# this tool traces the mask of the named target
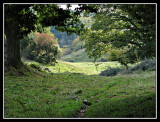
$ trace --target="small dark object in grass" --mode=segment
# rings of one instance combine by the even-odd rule
[[[43,69],[49,72],[52,72],[48,69],[50,68],[45,68]]]
[[[49,68],[44,68],[44,70],[49,70]]]
[[[89,106],[90,105],[92,104],[86,100],[83,101],[84,104]]]
[[[146,68],[145,67],[144,65],[142,68],[144,72]]]

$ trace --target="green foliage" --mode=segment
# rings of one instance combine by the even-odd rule
[[[126,52],[127,49],[122,49],[112,48],[108,50],[109,57],[108,58],[109,60],[114,61],[118,61],[119,62],[126,67],[127,70],[128,68],[128,63],[133,63],[135,62],[131,62],[130,57],[127,57]]]
[[[82,50],[84,44],[80,41],[79,37],[77,38],[72,41],[71,50],[74,51]]]
[[[35,50],[37,54],[36,60],[40,62],[41,63],[47,63],[54,62],[54,63],[56,62],[56,58],[58,51],[58,46],[56,40],[53,38],[55,37],[44,33],[36,33],[36,39],[35,41],[37,45],[37,48]]]
[[[32,6],[31,4],[23,5],[10,4],[6,4],[4,5],[5,15],[5,32],[6,36],[10,36],[8,34],[12,33],[9,31],[13,31],[18,35],[13,35],[15,36],[19,38],[19,39],[23,38],[23,36],[28,34],[31,30],[35,30],[35,23],[36,25],[38,21],[38,17],[31,11],[30,7]],[[11,28],[10,24],[11,26],[14,23],[16,26],[17,24],[16,29],[17,30],[10,30]]]
[[[88,15],[90,16],[86,17],[82,15],[80,18],[80,20],[81,20],[84,25],[85,23],[85,27],[91,28],[93,24],[93,15]]]
[[[22,40],[21,41],[21,48],[22,54],[21,52],[22,56],[23,56],[29,59],[37,61],[41,63],[49,63],[54,62],[54,63],[56,62],[56,58],[58,53],[58,48],[57,41],[58,40],[54,39],[54,35],[53,34],[41,33],[31,33]]]
[[[127,64],[137,62],[137,60],[143,59],[146,57],[150,58],[155,57],[155,45],[156,47],[155,40],[155,30],[156,32],[155,25],[155,19],[150,20],[152,19],[150,18],[155,18],[155,9],[155,5],[139,5],[141,4],[128,5],[116,4],[112,5],[106,4],[108,5],[102,5],[100,11],[92,18],[94,18],[94,22],[91,29],[87,28],[82,32],[80,38],[85,41],[85,47],[89,57],[94,57],[96,61],[96,59],[107,53],[111,53],[110,59],[119,61],[121,63],[127,67]],[[117,48],[116,52],[109,49],[112,47]]]

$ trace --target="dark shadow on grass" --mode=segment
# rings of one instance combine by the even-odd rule
[[[155,118],[156,116],[156,98],[155,93],[148,93],[150,94],[145,94],[142,96],[130,96],[126,98],[121,98],[115,97],[111,98],[107,98],[104,100],[103,100],[96,104],[93,104],[90,108],[86,113],[84,116],[84,117],[91,118],[127,118]]]

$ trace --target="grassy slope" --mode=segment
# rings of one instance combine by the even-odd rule
[[[109,67],[124,67],[122,66],[117,62],[100,62],[96,63],[90,62],[67,62],[59,60],[57,62],[55,66],[49,65],[40,64],[40,63],[33,61],[26,61],[25,59],[25,63],[29,65],[30,64],[35,64],[39,65],[42,69],[47,68],[53,73],[82,73],[88,75],[98,74],[102,71],[108,68]],[[99,64],[98,67],[98,72],[96,69],[95,64]]]
[[[135,74],[123,76],[117,76],[111,79],[111,82],[107,85],[106,85],[101,89],[103,89],[102,93],[97,95],[95,99],[97,99],[98,102],[90,107],[87,111],[84,117],[110,117],[108,118],[117,117],[119,118],[124,117],[137,117],[135,118],[144,117],[154,117],[155,115],[155,72],[146,72],[142,73],[138,72],[141,74]]]
[[[85,51],[85,49],[81,49],[83,50],[79,50],[67,55],[62,57],[61,60],[63,61],[67,61],[74,60],[76,62],[93,62],[94,61],[93,57],[92,59],[90,59]],[[100,59],[97,59],[98,62]]]
[[[25,63],[28,64],[35,64],[39,65],[42,69],[47,68],[53,73],[82,73],[88,75],[92,75],[96,74],[96,75],[105,70],[109,67],[115,68],[119,67],[120,68],[124,68],[122,69],[126,68],[119,63],[115,61],[109,62],[95,62],[97,63],[89,62],[67,62],[59,60],[57,62],[55,66],[49,65],[40,64],[40,63],[33,61],[26,61],[25,59]],[[96,70],[95,64],[98,64],[98,66]],[[129,66],[134,66],[130,64],[129,64]]]
[[[11,76],[5,72],[4,83],[4,116],[10,118],[19,117],[23,118],[24,117],[34,118],[38,117],[42,118],[45,117],[49,117],[53,118],[58,117],[76,117],[80,109],[84,107],[83,100],[88,100],[92,105],[88,107],[87,111],[83,117],[103,117],[107,118],[114,117],[155,117],[155,71],[147,71],[143,72],[139,71],[129,75],[109,77],[105,77],[94,75],[85,75],[86,69],[83,67],[79,67],[78,64],[72,64],[59,61],[60,63],[61,73],[55,73],[51,75],[43,72],[29,74],[25,76]],[[78,102],[70,98],[70,90],[72,90],[74,96],[78,96]],[[66,73],[66,69],[74,69],[73,73]],[[87,68],[87,74],[93,74],[88,72],[94,70],[91,68]],[[54,70],[52,66],[43,66],[44,67],[49,67],[50,70]],[[78,74],[75,72],[81,73],[83,72],[85,74]],[[59,72],[58,67],[55,71]],[[85,64],[82,65],[85,66]]]

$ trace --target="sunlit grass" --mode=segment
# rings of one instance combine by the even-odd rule
[[[94,74],[96,75],[105,70],[109,68],[109,67],[116,68],[124,68],[122,69],[126,68],[119,63],[117,62],[95,62],[97,63],[89,62],[66,62],[59,60],[58,60],[56,64],[54,65],[56,66],[41,64],[40,63],[33,61],[26,61],[27,64],[31,64],[34,63],[39,65],[43,68],[48,67],[51,72],[56,73],[62,73],[66,72],[71,73],[82,73],[88,75],[94,75]],[[97,68],[96,66],[97,64]]]

